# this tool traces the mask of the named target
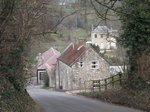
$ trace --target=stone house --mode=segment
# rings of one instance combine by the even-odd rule
[[[48,74],[49,78],[49,86],[54,87],[55,87],[55,72],[57,59],[60,55],[60,52],[59,52],[53,48],[50,48],[50,49],[44,52],[43,54],[39,53],[39,55],[37,57],[38,64],[37,65],[37,83],[42,83],[43,81],[43,77],[45,74],[46,73]]]
[[[78,44],[78,45],[71,43],[65,50],[58,59],[57,63],[56,72],[56,89],[71,90],[79,89],[83,88],[83,85],[85,81],[93,80],[102,79],[109,77],[110,77],[109,67],[109,63],[93,48],[89,45],[88,47],[84,47],[84,45]]]
[[[112,28],[110,29],[106,26],[97,26],[94,30],[92,27],[91,38],[92,43],[99,46],[101,50],[104,50],[117,49],[116,42],[115,36],[116,37],[118,36],[118,32],[117,30],[113,30]]]

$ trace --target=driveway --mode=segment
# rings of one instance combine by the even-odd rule
[[[136,110],[125,107],[118,106],[110,104],[105,103],[100,101],[88,98],[87,98],[80,96],[75,96],[67,94],[62,92],[58,92],[42,89],[38,86],[29,86],[27,89],[27,90],[30,95],[35,101],[37,103],[43,108],[44,112],[141,112],[141,111]]]

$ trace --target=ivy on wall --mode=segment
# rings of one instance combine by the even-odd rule
[[[117,40],[126,48],[127,48],[127,52],[129,59],[130,69],[128,75],[128,87],[134,89],[139,89],[141,86],[141,89],[145,87],[144,80],[141,76],[143,75],[143,74],[139,74],[140,67],[139,69],[140,63],[138,63],[138,61],[143,54],[144,52],[146,56],[150,54],[150,12],[149,14],[150,10],[149,4],[150,2],[149,0],[125,0],[123,1],[122,2],[122,7],[119,9],[122,13],[119,14],[120,18],[122,22],[122,26],[123,32],[121,35],[121,39]],[[145,75],[149,75],[147,74],[145,74]]]

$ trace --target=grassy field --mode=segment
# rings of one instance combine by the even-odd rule
[[[87,32],[83,29],[78,29],[74,31],[72,35],[72,37],[78,37],[76,38],[80,37],[87,38],[88,36]]]
[[[67,42],[63,41],[57,41],[53,42],[50,42],[49,45],[52,46],[63,46],[69,44]]]

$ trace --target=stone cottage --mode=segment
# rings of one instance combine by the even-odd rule
[[[42,83],[43,81],[42,82],[44,74],[47,73],[49,77],[49,86],[54,87],[55,87],[55,72],[57,59],[60,55],[60,52],[59,52],[53,48],[50,48],[50,49],[44,52],[43,54],[39,53],[39,56],[37,56],[38,63],[37,68],[37,81],[38,83]]]
[[[59,89],[68,90],[81,89],[83,85],[84,81],[94,80],[108,78],[106,77],[110,77],[109,67],[109,63],[95,50],[91,46],[85,47],[82,44],[78,45],[71,43],[65,50],[58,59],[57,63],[56,72],[56,88]]]
[[[104,50],[117,49],[116,42],[115,36],[116,37],[118,36],[118,32],[117,30],[113,30],[112,28],[110,29],[106,26],[97,26],[94,30],[92,27],[91,38],[92,43],[99,46],[101,50]]]

